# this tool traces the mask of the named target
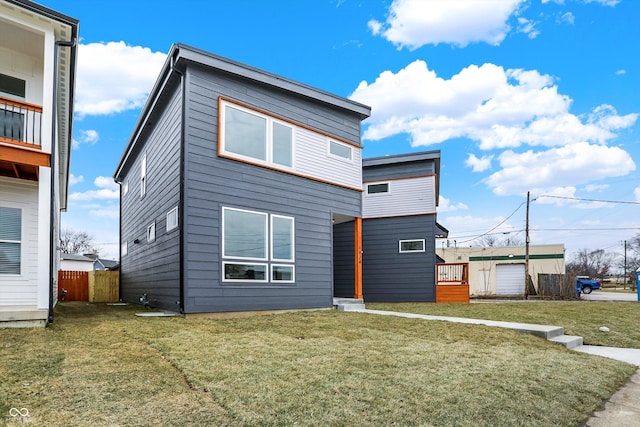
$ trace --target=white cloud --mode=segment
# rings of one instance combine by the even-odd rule
[[[89,210],[89,214],[93,217],[98,218],[102,218],[119,219],[119,208],[116,206],[112,206],[98,209],[93,209]]]
[[[517,31],[525,34],[531,39],[535,39],[541,32],[535,28],[538,22],[527,19],[523,17],[518,17],[518,26]]]
[[[621,0],[584,0],[585,3],[598,3],[604,6],[608,6],[613,7],[617,5],[620,1]]]
[[[99,139],[99,135],[97,131],[93,130],[81,130],[79,133],[79,139],[72,139],[72,149],[78,149],[82,143],[83,144],[94,145]]]
[[[626,74],[626,70],[624,69],[620,69],[615,72],[616,75],[622,75]]]
[[[491,168],[491,162],[494,156],[484,156],[480,158],[477,157],[473,154],[469,154],[465,162],[465,166],[471,167],[473,172],[483,172]]]
[[[427,44],[447,43],[463,47],[471,43],[487,43],[493,45],[499,45],[511,29],[507,22],[510,16],[517,12],[518,7],[524,0],[459,0],[455,1],[445,0],[394,0],[389,9],[388,19],[383,23],[374,20],[369,22],[369,27],[374,35],[380,35],[400,48],[406,47],[413,50]]]
[[[583,142],[570,144],[540,152],[527,151],[522,153],[516,153],[512,151],[505,151],[499,156],[498,160],[502,169],[488,176],[484,181],[493,191],[497,195],[513,195],[522,194],[529,190],[539,194],[558,191],[558,182],[566,186],[573,186],[610,177],[623,176],[635,170],[636,166],[630,154],[618,147],[610,147]],[[575,194],[575,187],[564,187],[569,189]]]
[[[437,210],[440,213],[445,212],[449,212],[461,210],[468,210],[468,206],[461,202],[456,203],[452,203],[451,200],[444,197],[440,194]]]
[[[610,186],[607,184],[590,184],[585,186],[585,191],[590,192],[601,192],[608,189]]]
[[[78,183],[80,183],[84,181],[84,177],[82,175],[78,176],[75,176],[75,175],[71,173],[69,176],[69,186],[72,186]]]
[[[115,191],[119,190],[119,186],[111,177],[97,176],[94,181],[94,185],[99,188],[104,189],[115,190]]]
[[[463,137],[478,141],[482,150],[515,147],[525,144],[533,146],[554,146],[589,141],[603,143],[615,137],[613,131],[634,125],[638,114],[618,115],[613,107],[605,105],[596,108],[584,121],[569,112],[572,99],[559,93],[552,76],[541,74],[537,70],[505,69],[494,64],[470,65],[448,79],[440,78],[423,60],[417,60],[395,73],[385,70],[373,83],[361,82],[352,95],[352,99],[372,106],[372,115],[365,123],[364,139],[373,141],[404,133],[410,134],[412,146],[427,146],[451,139]]]
[[[115,190],[105,189],[98,190],[90,190],[83,192],[70,193],[69,200],[74,201],[80,201],[103,200],[114,200],[119,199],[119,191]]]
[[[148,48],[137,46],[129,46],[122,42],[81,44],[79,47],[75,105],[75,110],[80,117],[87,115],[107,115],[141,107],[144,103],[153,85],[166,58],[166,54],[158,52],[153,52]]]
[[[570,25],[574,25],[575,21],[575,16],[570,12],[564,12],[566,13],[562,14],[558,20],[561,23],[565,23]]]
[[[634,190],[635,201],[638,202],[640,202],[640,187],[636,187]]]

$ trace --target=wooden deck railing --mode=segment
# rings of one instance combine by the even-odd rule
[[[8,143],[41,149],[42,107],[37,105],[10,99],[4,97],[0,97],[0,142]]]
[[[469,263],[454,263],[450,264],[437,264],[436,267],[436,303],[450,303],[455,302],[468,303],[470,299],[469,290]]]

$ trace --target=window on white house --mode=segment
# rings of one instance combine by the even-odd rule
[[[21,257],[22,235],[21,231],[22,227],[22,210],[18,208],[0,207],[0,274],[17,275],[21,274]]]
[[[329,140],[329,154],[335,157],[346,160],[352,160],[352,147],[346,144],[331,140]]]
[[[150,243],[155,241],[156,237],[156,231],[155,222],[154,222],[148,226],[147,229],[147,242]]]
[[[123,241],[121,244],[121,256],[123,256],[127,255],[128,251],[128,245],[127,241]]]
[[[144,197],[146,193],[147,177],[147,157],[145,152],[141,160],[140,184],[140,197]]]
[[[26,81],[15,77],[10,76],[0,73],[0,96],[9,97],[16,99],[24,100],[26,96]]]
[[[224,281],[285,282],[293,283],[295,278],[293,265],[286,265],[287,261],[293,264],[295,256],[294,218],[280,215],[270,215],[266,213],[223,207],[222,212],[222,245]],[[270,261],[278,261],[278,264],[270,264]],[[270,258],[267,252],[270,248]]]
[[[399,240],[399,253],[425,252],[425,239],[416,239],[412,240]]]
[[[367,184],[367,194],[374,194],[389,193],[390,189],[390,184],[387,182],[383,183]]]
[[[293,126],[267,115],[259,113],[250,109],[238,106],[225,101],[221,101],[221,110],[223,127],[221,134],[221,153],[236,158],[243,159],[263,164],[289,168],[293,168],[294,150],[293,138],[294,130]]]
[[[177,206],[173,208],[166,214],[166,231],[169,232],[178,227],[178,208]]]

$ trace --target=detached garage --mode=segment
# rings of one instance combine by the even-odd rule
[[[523,297],[525,289],[525,246],[505,246],[501,247],[445,247],[436,249],[436,254],[447,263],[469,263],[469,291],[470,297]],[[565,274],[564,251],[564,245],[560,244],[552,245],[529,245],[529,274],[533,287],[538,290],[538,274]]]
[[[525,264],[498,264],[496,267],[496,290],[495,294],[504,296],[511,295],[521,295],[524,293],[525,273]]]

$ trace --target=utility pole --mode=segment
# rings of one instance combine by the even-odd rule
[[[623,289],[625,289],[626,291],[627,277],[627,242],[628,241],[624,240],[624,276],[623,278],[624,282]]]
[[[525,299],[528,299],[528,290],[529,268],[529,240],[530,242],[529,233],[529,214],[530,196],[530,192],[527,192],[526,210],[525,233],[525,278],[524,293]]]

